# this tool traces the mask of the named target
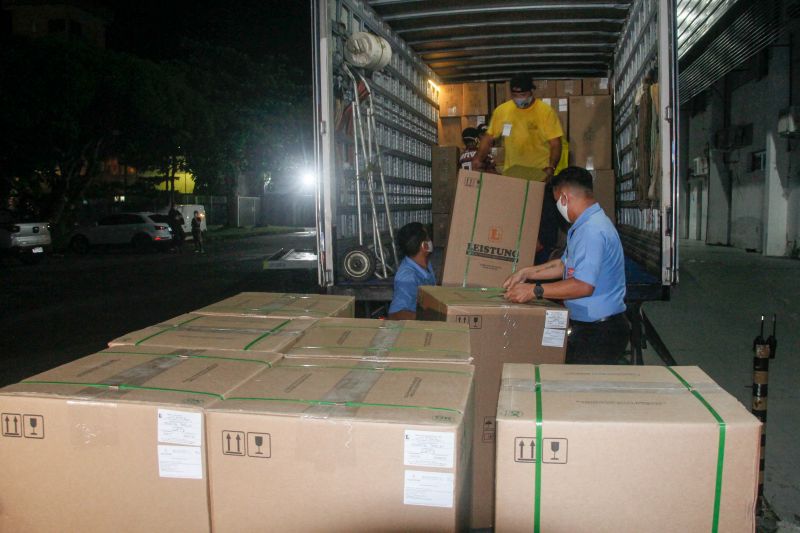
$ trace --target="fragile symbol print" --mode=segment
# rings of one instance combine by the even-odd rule
[[[33,439],[44,439],[44,417],[41,415],[23,415],[16,413],[2,413],[0,416],[0,422],[2,425],[2,437],[21,437]]]

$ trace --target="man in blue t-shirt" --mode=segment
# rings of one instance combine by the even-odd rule
[[[541,265],[523,268],[505,281],[506,300],[521,303],[542,298],[563,300],[570,313],[570,332],[567,342],[567,363],[588,364],[616,364],[620,362],[630,337],[630,325],[625,315],[626,306],[624,302],[626,287],[623,250],[616,228],[594,199],[592,175],[585,169],[578,167],[569,167],[553,178],[552,183],[557,208],[563,217],[572,225],[567,234],[567,246],[563,257]],[[540,280],[561,280],[542,285]],[[523,283],[528,280],[535,281],[535,285]]]
[[[402,227],[397,234],[397,242],[401,253],[405,256],[402,261],[395,276],[393,300],[390,304],[388,318],[392,320],[416,320],[417,297],[418,287],[422,285],[436,285],[436,279],[429,260],[433,249],[433,245],[423,225],[418,222],[412,222]]]

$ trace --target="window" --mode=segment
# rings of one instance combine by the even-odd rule
[[[123,219],[119,224],[140,224],[145,223],[141,216],[134,214],[123,214],[119,216]]]

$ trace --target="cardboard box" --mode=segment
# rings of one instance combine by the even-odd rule
[[[616,191],[616,184],[615,175],[613,170],[596,170],[592,172],[594,178],[593,185],[594,196],[601,207],[612,222],[616,223],[615,209]]]
[[[117,531],[158,531],[197,532],[210,531],[203,408],[277,360],[276,354],[261,360],[231,357],[206,351],[203,355],[177,354],[140,347],[135,352],[112,349],[83,358],[0,390],[1,433],[0,447],[0,532],[64,531],[100,532]]]
[[[307,357],[377,361],[444,362],[467,363],[471,362],[470,333],[466,326],[458,324],[427,323],[420,321],[389,321],[369,319],[322,319],[302,333],[294,342],[283,350],[287,358]]]
[[[673,367],[674,375],[668,368],[649,366],[561,366],[505,365],[498,409],[496,531],[531,531],[538,520],[540,531],[647,532],[711,531],[715,516],[715,501],[719,502],[718,531],[750,533],[755,530],[755,505],[759,470],[760,422],[697,367]],[[537,411],[541,432],[537,435]],[[722,427],[715,418],[725,421]]]
[[[418,317],[427,320],[443,320],[449,323],[464,323],[470,326],[470,339],[475,371],[475,433],[473,439],[473,462],[471,520],[471,528],[487,528],[492,527],[495,455],[495,417],[503,363],[563,363],[565,358],[565,332],[568,321],[568,311],[562,306],[545,300],[527,304],[510,304],[503,299],[501,289],[472,289],[433,287],[421,287],[418,299],[419,305]]]
[[[494,84],[495,94],[492,109],[511,99],[510,90],[510,82],[506,81],[507,82],[496,83]]]
[[[437,247],[446,248],[448,243],[450,220],[451,214],[441,214],[433,213],[433,238],[434,246]]]
[[[484,115],[479,115],[461,116],[461,122],[462,130],[471,127],[477,127],[483,124],[487,124],[487,117],[484,113]]]
[[[439,213],[450,213],[452,209],[459,166],[458,163],[460,154],[460,150],[456,147],[452,146],[443,146],[441,147],[432,147],[432,209],[434,214]]]
[[[473,83],[463,83],[463,105],[461,111],[461,115],[485,115],[489,112],[488,95],[488,84],[485,82],[477,82]]]
[[[569,98],[543,98],[542,101],[548,105],[557,113],[566,138],[568,138],[569,119]]]
[[[518,266],[531,265],[533,261],[538,233],[545,184],[510,177],[464,170],[460,170],[451,222],[447,256],[444,266],[443,285],[483,287],[499,286]]]
[[[555,80],[535,79],[537,80],[533,80],[535,87],[532,95],[536,98],[553,98],[557,96],[557,81]],[[510,97],[510,91],[509,93],[509,99]]]
[[[206,316],[194,314],[185,314],[153,326],[120,337],[110,342],[108,346],[152,346],[189,349],[226,350],[275,353],[288,344],[303,330],[316,321],[312,319],[297,319],[220,316]]]
[[[439,97],[439,113],[440,117],[460,117],[463,113],[463,84],[448,84],[439,86],[441,89]]]
[[[582,82],[582,90],[584,96],[591,95],[606,95],[610,94],[610,85],[609,78],[605,77],[606,78],[584,78]]]
[[[441,117],[438,122],[438,142],[439,146],[458,147],[460,150],[464,148],[462,137],[462,126],[461,117]]]
[[[598,169],[612,169],[612,101],[610,96],[586,96],[570,98],[569,107],[570,111],[569,122],[570,164],[591,170]]]
[[[577,79],[575,80],[557,80],[557,91],[555,96],[562,97],[582,96],[582,80]]]
[[[237,295],[197,310],[193,314],[217,316],[295,318],[354,317],[354,310],[355,298],[351,296],[337,295],[300,294],[254,292],[243,292]]]
[[[207,410],[212,526],[217,533],[266,530],[315,532],[342,531],[464,531],[467,520],[472,367],[468,365],[419,365],[383,363],[378,369],[358,362],[328,364],[304,360],[285,360],[285,364],[266,370],[230,394],[229,399]],[[241,435],[247,446],[237,455],[228,450],[226,435]]]

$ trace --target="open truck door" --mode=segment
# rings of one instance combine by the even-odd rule
[[[606,77],[612,79],[614,111],[613,140],[617,223],[636,287],[645,287],[638,297],[649,299],[666,297],[678,278],[677,223],[678,217],[677,88],[675,22],[676,0],[636,0],[622,3],[587,3],[576,6],[574,2],[558,1],[543,3],[495,1],[469,2],[398,0],[311,0],[314,70],[317,239],[320,287],[331,289],[340,282],[338,257],[352,244],[353,221],[350,176],[346,169],[347,140],[336,127],[348,98],[342,94],[343,45],[349,35],[360,30],[385,38],[392,48],[392,63],[376,75],[376,92],[382,93],[380,106],[389,109],[381,121],[387,132],[384,154],[396,158],[397,172],[389,173],[398,189],[389,202],[403,220],[389,221],[399,227],[405,221],[430,222],[430,152],[424,148],[437,145],[438,96],[428,88],[450,83],[507,81],[514,73],[533,72],[537,77],[555,79]],[[638,115],[636,101],[646,75],[655,72],[659,87],[656,103],[658,147],[652,151],[659,161],[651,172],[656,191],[637,192],[641,173],[637,140]]]

